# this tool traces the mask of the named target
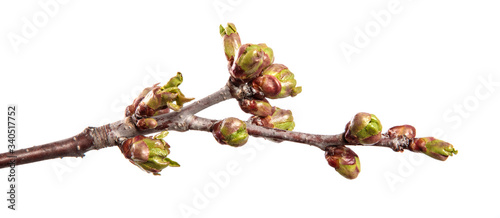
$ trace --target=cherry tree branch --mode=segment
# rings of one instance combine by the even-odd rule
[[[180,131],[195,130],[211,132],[214,124],[220,120],[213,120],[195,116],[195,114],[211,106],[231,98],[251,95],[252,90],[245,85],[235,86],[228,81],[228,84],[216,92],[190,104],[177,112],[172,112],[152,117],[159,123],[154,129],[139,130],[136,126],[137,118],[132,116],[100,127],[88,127],[82,132],[72,137],[63,140],[29,148],[16,150],[12,153],[6,153],[0,154],[0,168],[5,168],[14,162],[18,165],[57,158],[68,157],[83,157],[86,152],[119,145],[125,140],[134,136],[150,134],[166,130]],[[359,144],[349,144],[344,137],[344,133],[333,135],[322,135],[305,133],[293,131],[289,131],[259,126],[247,121],[247,126],[248,134],[257,137],[262,137],[271,139],[301,143],[317,147],[323,151],[328,146],[353,145],[361,145]],[[404,137],[390,139],[385,133],[381,140],[372,145],[392,148],[393,150],[400,151],[403,149],[407,149],[412,140]]]
[[[277,142],[287,141],[311,145],[323,150],[328,164],[344,177],[350,179],[356,178],[360,171],[360,163],[357,154],[345,145],[387,147],[397,151],[409,150],[423,153],[442,162],[457,152],[451,144],[432,137],[415,138],[417,129],[410,125],[392,126],[386,133],[382,133],[382,124],[375,115],[364,112],[357,113],[347,124],[343,133],[332,135],[322,135],[292,131],[296,125],[291,111],[271,105],[268,100],[295,96],[302,92],[302,87],[297,85],[294,74],[285,65],[274,63],[274,51],[265,44],[242,44],[234,24],[228,23],[227,27],[220,26],[219,30],[222,37],[230,76],[225,86],[218,91],[201,99],[183,106],[194,99],[185,96],[178,87],[184,81],[180,71],[163,86],[154,85],[143,90],[125,110],[125,119],[98,127],[89,127],[73,137],[59,141],[0,154],[0,168],[18,165],[56,158],[69,157],[83,157],[86,152],[114,146],[118,146],[125,158],[135,165],[147,172],[157,175],[167,167],[179,167],[179,163],[167,157],[170,153],[170,146],[163,138],[167,136],[167,130],[184,132],[190,130],[210,132],[218,143],[235,147],[242,146],[248,141],[249,136],[260,137]],[[228,117],[221,120],[214,120],[196,116],[197,113],[216,104],[231,98],[236,99],[241,110],[252,115],[246,122],[234,117]],[[158,132],[155,136],[144,136]]]
[[[119,145],[127,138],[131,137],[159,132],[165,130],[184,131],[188,130],[186,121],[192,116],[200,111],[225,100],[232,98],[229,84],[225,86],[218,91],[184,107],[181,111],[168,113],[153,117],[158,121],[158,125],[155,129],[141,130],[135,126],[136,120],[134,117],[127,117],[123,120],[118,121],[98,127],[89,127],[80,133],[72,137],[62,140],[24,149],[19,149],[12,152],[8,152],[0,154],[0,168],[8,167],[13,164],[19,165],[46,160],[50,159],[68,157],[83,157],[86,152]]]

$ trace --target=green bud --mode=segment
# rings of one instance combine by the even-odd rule
[[[372,144],[378,142],[381,138],[382,125],[379,120],[375,115],[363,112],[360,112],[354,116],[350,122],[346,126],[345,134],[345,138],[349,143],[356,144],[360,143],[363,144]]]
[[[409,150],[416,152],[421,152],[433,158],[438,160],[445,161],[448,157],[458,153],[458,151],[454,149],[453,145],[447,142],[437,139],[433,137],[425,137],[421,138],[416,138],[413,142],[409,147]]]
[[[225,29],[221,24],[220,27],[220,33],[223,39],[224,51],[226,58],[228,61],[228,66],[231,67],[233,63],[235,58],[235,54],[238,50],[241,45],[241,43],[239,35],[237,32],[236,28],[233,23],[228,23],[228,25]]]
[[[278,98],[282,98],[290,96],[294,97],[302,91],[302,87],[296,87],[296,80],[294,79],[294,75],[285,65],[281,64],[272,64],[262,72],[262,76],[259,77],[252,81],[252,85],[254,88],[264,93],[264,96],[270,98],[274,99]]]
[[[165,113],[168,113],[170,109],[175,111],[179,111],[182,107],[184,103],[189,102],[195,98],[186,98],[183,94],[178,87],[182,83],[183,79],[182,75],[179,71],[176,76],[171,78],[164,86],[160,87],[154,87],[142,100],[139,104],[136,110],[135,114],[141,117],[146,117],[153,116]]]
[[[221,144],[227,144],[234,147],[238,147],[244,145],[248,141],[249,135],[246,128],[246,123],[236,118],[230,117],[218,122],[213,125],[212,133],[216,140]]]
[[[337,172],[343,176],[348,179],[356,179],[360,172],[360,163],[359,158],[356,153],[351,150],[351,149],[344,146],[328,146],[325,150],[325,157],[329,165],[334,168]]]
[[[159,172],[168,166],[175,167],[181,166],[178,163],[168,158],[167,156],[170,152],[170,146],[162,139],[157,138],[147,137],[141,135],[127,140],[120,146],[120,148],[125,157],[130,160],[130,162],[142,169],[155,175],[159,175]]]
[[[232,77],[239,80],[246,82],[251,80],[257,77],[261,74],[264,69],[271,65],[274,60],[274,56],[271,48],[270,48],[265,44],[243,44],[239,49],[236,54],[236,58],[234,62],[229,71]]]
[[[387,132],[390,138],[395,138],[399,136],[404,136],[410,139],[414,138],[416,135],[416,130],[413,126],[409,125],[402,125],[400,126],[395,126],[389,129],[388,132]]]
[[[277,107],[273,107],[273,114],[269,116],[263,117],[254,116],[250,118],[250,122],[256,125],[257,125],[270,128],[275,128],[289,131],[293,130],[295,126],[295,122],[293,120],[293,116],[291,111],[289,110],[281,109]]]
[[[263,117],[267,116],[272,115],[273,111],[273,108],[266,99],[259,100],[257,99],[239,99],[238,101],[241,109],[246,113],[250,113],[256,116],[260,116]]]

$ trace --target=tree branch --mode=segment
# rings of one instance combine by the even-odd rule
[[[230,81],[222,88],[216,92],[184,107],[178,112],[172,112],[152,117],[157,121],[158,125],[152,129],[141,130],[136,127],[137,118],[133,116],[124,118],[125,119],[99,127],[88,127],[81,133],[73,137],[59,141],[29,148],[17,150],[12,153],[6,153],[0,154],[0,168],[8,167],[13,161],[18,165],[51,159],[55,158],[70,157],[83,157],[86,152],[103,148],[120,145],[126,139],[140,135],[145,135],[158,132],[165,130],[180,131],[194,130],[211,132],[214,124],[220,120],[213,120],[200,117],[193,115],[211,106],[231,98],[251,95],[253,91],[247,85],[234,86]],[[317,147],[323,151],[328,146],[355,145],[361,144],[349,144],[344,137],[344,133],[333,135],[322,135],[305,133],[264,127],[253,124],[250,122],[246,122],[248,134],[257,137],[262,137],[271,139],[301,143]],[[413,140],[405,137],[390,138],[384,133],[380,141],[371,145],[391,148],[396,151],[401,151],[407,148]]]
[[[118,121],[98,127],[88,127],[82,132],[70,138],[25,149],[20,149],[10,153],[9,152],[0,154],[0,168],[8,167],[12,163],[19,165],[46,160],[50,159],[66,157],[83,157],[85,153],[91,150],[96,150],[107,147],[116,146],[120,144],[124,139],[140,135],[144,135],[159,132],[166,129],[177,131],[188,131],[188,126],[186,120],[190,120],[192,116],[200,111],[225,100],[232,98],[229,85],[226,85],[218,91],[184,107],[181,111],[164,114],[158,116],[152,117],[158,121],[158,125],[155,129],[139,130],[135,125],[136,121],[136,117],[127,117],[123,120]]]
[[[6,153],[0,154],[0,168],[8,167],[12,164],[19,165],[50,159],[64,157],[83,157],[85,152],[95,149],[93,140],[95,137],[95,128],[88,127],[81,133],[73,137],[62,140],[55,142],[50,143],[25,149],[16,150],[15,152],[11,153]]]
[[[332,135],[323,135],[306,133],[294,131],[289,131],[264,127],[253,124],[249,122],[246,122],[247,127],[246,127],[249,134],[255,137],[260,137],[293,142],[311,145],[323,150],[325,150],[327,146],[339,146],[343,145],[356,146],[372,146],[387,147],[392,149],[395,151],[401,151],[404,149],[409,149],[412,139],[402,136],[395,138],[391,138],[386,134],[382,134],[382,137],[380,141],[371,145],[351,144],[346,141],[343,133]],[[200,117],[193,116],[188,125],[189,129],[203,131],[212,132],[212,125],[220,121],[218,120],[212,120]]]

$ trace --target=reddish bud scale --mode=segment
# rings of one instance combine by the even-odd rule
[[[261,100],[253,99],[241,99],[239,100],[238,100],[240,108],[246,113],[250,113],[256,116],[260,116],[263,117],[267,116],[272,115],[273,111],[273,108],[266,99]]]
[[[339,147],[332,146],[328,146],[325,151],[325,157],[327,161],[330,166],[336,169],[340,167],[340,164],[348,165],[352,165],[356,162],[355,161],[354,157],[358,157],[356,156],[358,155],[353,152],[351,152],[352,150],[346,147],[338,146]]]
[[[282,89],[281,82],[275,77],[271,75],[263,75],[259,77],[252,81],[252,87],[256,90],[263,92],[264,96],[271,98],[274,98],[279,95]]]
[[[147,162],[149,157],[149,148],[147,144],[143,141],[142,140],[132,144],[132,146],[130,146],[130,159],[137,163],[140,163]]]
[[[402,125],[400,126],[395,126],[389,129],[388,132],[387,132],[390,138],[395,138],[399,136],[406,136],[406,137],[411,139],[415,137],[416,135],[416,128],[410,125]]]
[[[264,117],[255,116],[251,117],[249,121],[253,124],[269,128],[276,128],[289,131],[293,130],[295,126],[295,124],[293,120],[293,116],[291,111],[289,110],[273,107],[272,113],[273,114],[268,116]]]
[[[140,117],[149,117],[154,115],[159,104],[161,100],[161,96],[159,96],[155,93],[162,88],[160,87],[154,87],[141,101],[138,105],[136,109],[135,114],[139,116]]]
[[[426,152],[427,150],[425,144],[426,146],[426,141],[421,138],[419,138],[415,140],[409,145],[409,149],[410,151],[419,152]],[[435,138],[431,137],[427,137],[432,140]]]
[[[217,142],[221,144],[226,144],[224,140],[226,139],[223,136],[221,130],[220,132],[221,124],[223,122],[218,122],[214,124],[213,127],[212,133]]]
[[[136,125],[140,130],[151,129],[155,128],[157,125],[157,121],[155,119],[151,118],[144,118],[139,120]]]
[[[147,138],[146,137],[142,135],[137,135],[139,136],[136,136],[127,140],[120,145],[119,147],[124,156],[128,159],[131,159],[131,148],[132,144],[145,138]]]
[[[140,94],[137,98],[135,98],[132,104],[126,107],[125,116],[130,116],[134,114],[137,108],[140,103],[149,92],[156,87],[158,87],[159,82],[150,87],[145,88]]]

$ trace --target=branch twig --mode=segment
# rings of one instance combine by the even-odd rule
[[[234,87],[229,83],[218,91],[208,96],[188,105],[178,112],[172,112],[152,117],[159,123],[155,129],[139,130],[134,124],[138,121],[135,117],[126,117],[125,119],[99,127],[88,127],[81,133],[73,137],[59,141],[24,149],[17,150],[12,153],[6,153],[0,154],[0,168],[8,167],[13,161],[18,165],[57,158],[68,157],[83,157],[86,152],[93,150],[120,145],[125,139],[139,135],[144,135],[159,132],[165,130],[181,131],[194,130],[211,132],[213,125],[220,120],[213,120],[195,116],[195,114],[211,106],[223,101],[239,96],[249,95],[250,90],[245,86]],[[328,146],[355,145],[361,144],[349,144],[344,137],[344,133],[333,135],[321,135],[290,131],[264,127],[247,122],[247,130],[250,135],[254,136],[306,144],[317,147],[323,151]],[[401,151],[408,148],[413,140],[405,137],[391,138],[384,133],[380,141],[371,146],[389,147],[396,151]]]

